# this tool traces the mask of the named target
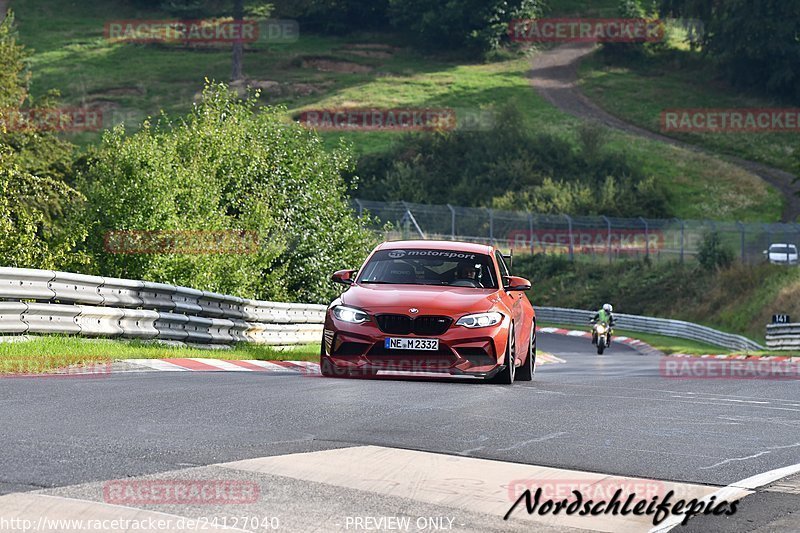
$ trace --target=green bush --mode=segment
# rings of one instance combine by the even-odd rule
[[[85,200],[82,195],[59,180],[38,177],[20,170],[0,152],[0,265],[14,267],[71,270],[84,269],[88,264],[88,256],[74,252],[76,246],[84,240],[87,232],[81,223],[81,215]]]
[[[367,252],[371,237],[348,208],[342,174],[350,165],[346,150],[326,151],[317,135],[282,119],[283,109],[256,109],[256,95],[242,102],[223,85],[209,84],[203,94],[203,100],[184,119],[173,122],[164,117],[155,124],[145,123],[140,132],[127,137],[121,127],[106,135],[97,153],[86,164],[78,180],[92,207],[86,225],[91,229],[87,244],[102,274],[173,283],[243,296],[271,299],[323,302],[337,292],[327,278],[333,270],[358,263]],[[106,232],[124,230],[214,231],[255,232],[259,246],[250,253],[187,254],[183,253],[111,253],[103,248]]]
[[[730,267],[733,263],[735,255],[733,251],[722,244],[720,234],[715,230],[704,235],[702,242],[698,250],[697,259],[701,267],[707,271],[711,271]]]
[[[361,178],[358,193],[360,197],[377,200],[402,200],[415,202],[490,207],[511,210],[529,210],[541,213],[600,214],[615,216],[643,216],[657,218],[672,216],[666,193],[651,177],[643,175],[638,164],[622,153],[607,149],[602,141],[603,131],[595,125],[582,129],[578,146],[552,134],[532,133],[521,124],[518,112],[509,107],[502,112],[496,127],[488,131],[458,131],[446,133],[429,133],[407,136],[388,152],[364,156],[359,162],[357,173]]]

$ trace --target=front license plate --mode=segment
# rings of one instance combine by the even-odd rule
[[[437,351],[439,348],[439,339],[408,338],[385,338],[385,349],[392,349],[415,350],[428,351]]]

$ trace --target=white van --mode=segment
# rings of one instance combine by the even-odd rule
[[[798,250],[795,244],[775,243],[770,245],[768,250],[763,252],[767,257],[769,262],[773,264],[798,264]]]

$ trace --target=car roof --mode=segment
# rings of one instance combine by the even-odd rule
[[[489,254],[493,252],[494,247],[488,245],[455,241],[431,240],[404,240],[402,241],[393,241],[385,242],[379,245],[375,250],[408,249],[418,249],[447,250],[472,253]]]

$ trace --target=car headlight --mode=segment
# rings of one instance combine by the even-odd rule
[[[503,315],[498,312],[488,312],[486,313],[480,313],[467,315],[459,319],[456,324],[462,326],[469,328],[476,328],[492,326],[499,324],[503,319]]]
[[[345,322],[359,324],[369,320],[369,315],[361,310],[341,305],[333,308],[333,314],[338,319]]]

